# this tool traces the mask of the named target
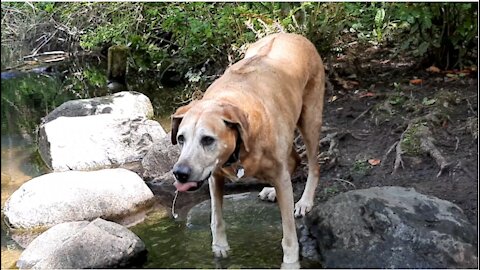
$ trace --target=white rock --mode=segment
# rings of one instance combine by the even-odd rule
[[[48,226],[71,221],[93,220],[98,217],[110,219],[118,219],[142,210],[153,202],[154,197],[152,192],[138,175],[125,169],[107,169],[98,171],[86,172],[73,171],[47,174],[35,178],[27,182],[14,192],[6,202],[4,212],[9,224],[14,228],[30,228]]]
[[[59,224],[51,228],[35,239],[25,250],[17,262],[17,266],[21,269],[59,269],[72,268],[77,269],[84,268],[110,268],[117,267],[124,268],[131,265],[145,257],[146,253],[145,246],[141,240],[133,233],[126,228],[118,224],[104,220],[99,218],[91,222],[71,222]]]
[[[132,91],[124,91],[112,95],[86,99],[73,100],[65,102],[43,118],[43,122],[46,123],[54,120],[61,116],[70,117],[74,117],[103,114],[108,114],[130,118],[144,117],[149,118],[153,117],[153,107],[148,97],[140,93]]]
[[[41,126],[39,144],[40,154],[47,165],[55,171],[80,170],[91,170],[116,167],[126,163],[140,161],[153,143],[157,142],[167,134],[158,122],[141,118],[129,119],[107,114],[91,116],[75,117],[60,117]]]
[[[168,179],[171,183],[174,178],[173,173],[171,172],[174,165],[177,161],[180,155],[180,147],[177,145],[172,145],[170,137],[170,133],[169,133],[158,142],[153,144],[145,155],[142,160],[143,174],[143,178],[149,180]]]

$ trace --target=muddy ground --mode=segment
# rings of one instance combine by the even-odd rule
[[[317,193],[317,200],[323,201],[340,192],[377,186],[392,186],[413,187],[419,192],[450,201],[460,206],[473,224],[477,225],[478,208],[478,73],[475,67],[461,71],[443,71],[418,65],[412,60],[404,59],[388,60],[388,52],[373,49],[368,57],[356,58],[351,55],[340,55],[335,59],[327,62],[329,81],[325,98],[323,138],[328,138],[333,136],[333,140],[322,143],[319,159],[321,166],[321,178]],[[306,176],[305,157],[303,163],[293,178],[296,201],[298,200],[305,184]],[[393,172],[397,157],[401,158],[403,167],[398,159],[398,168]]]

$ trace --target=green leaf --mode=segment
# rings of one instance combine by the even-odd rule
[[[417,51],[419,55],[424,55],[427,51],[430,45],[429,42],[423,41],[425,42],[423,42],[418,46]]]
[[[429,99],[426,97],[424,97],[422,101],[422,104],[428,106],[435,104],[436,100],[437,99]]]
[[[375,17],[375,24],[378,26],[382,24],[385,17],[385,10],[382,8],[381,8],[377,10]]]

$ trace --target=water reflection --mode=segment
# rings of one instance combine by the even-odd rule
[[[80,58],[74,61],[66,62],[45,68],[32,69],[28,71],[16,71],[2,72],[1,89],[1,134],[1,204],[2,208],[10,195],[24,183],[32,178],[49,172],[38,155],[36,141],[38,126],[42,118],[55,108],[68,100],[83,98],[90,98],[109,94],[106,84],[106,64],[100,61],[85,61]],[[128,82],[130,89],[146,94],[151,100],[157,120],[168,130],[170,123],[169,117],[176,106],[175,101],[177,94],[177,89],[164,89],[154,75],[143,76],[130,74]],[[1,222],[1,268],[11,268],[20,255],[22,250],[12,239],[4,221],[2,211]]]
[[[47,172],[47,168],[38,160],[38,156],[36,150],[31,141],[26,139],[19,135],[2,135],[1,142],[1,204],[2,210],[8,197],[24,183],[34,177],[38,176]],[[22,249],[13,241],[7,228],[4,222],[3,211],[1,217],[1,268],[11,268],[19,257]]]
[[[223,268],[279,268],[282,260],[282,249],[280,244],[282,236],[281,230],[277,227],[273,227],[269,229],[264,227],[253,228],[246,230],[242,227],[240,228],[234,224],[229,223],[227,229],[228,238],[231,249],[230,257],[225,259],[215,259],[211,251],[211,234],[208,222],[203,227],[189,227],[185,225],[185,221],[176,221],[170,218],[163,218],[159,220],[150,220],[134,227],[132,229],[145,243],[148,249],[148,259],[143,267],[148,268]]]

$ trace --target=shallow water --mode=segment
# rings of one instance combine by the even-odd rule
[[[1,142],[1,205],[3,210],[5,202],[12,193],[16,190],[24,183],[34,177],[38,176],[47,172],[47,169],[39,163],[35,151],[35,147],[30,141],[25,139],[18,135],[2,135]],[[11,238],[7,226],[5,225],[2,211],[1,220],[1,268],[11,268],[19,257],[22,249]]]
[[[131,228],[146,244],[148,251],[148,259],[143,267],[150,268],[279,268],[283,257],[281,245],[282,232],[279,212],[276,205],[259,201],[255,194],[247,199],[253,203],[238,202],[231,200],[228,195],[224,201],[224,215],[227,231],[227,236],[231,250],[228,258],[222,259],[214,258],[211,248],[210,215],[210,205],[205,202],[195,207],[195,215],[189,214],[187,218],[176,220],[169,216],[157,218],[151,217],[141,224]]]

